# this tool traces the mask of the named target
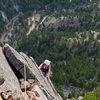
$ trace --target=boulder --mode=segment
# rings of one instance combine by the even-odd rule
[[[82,100],[84,98],[81,96],[79,96],[77,100]]]
[[[41,100],[48,100],[46,96],[44,94],[42,90],[36,85],[32,88],[32,90],[30,91],[34,92],[35,96],[38,98],[42,97],[41,98]]]
[[[21,84],[21,90],[24,91],[25,91],[25,86],[26,88],[26,90],[30,88],[30,83],[26,81],[22,81]]]
[[[40,97],[36,96],[36,94],[32,91],[27,91],[27,94],[29,98],[29,100],[46,100],[44,99],[39,96]]]
[[[25,62],[24,58],[17,52],[11,47],[7,44],[6,44],[3,49],[4,53],[8,60],[17,71],[21,73],[24,78],[24,66],[26,68],[26,72],[27,78],[35,78],[35,75],[33,74],[32,73],[27,65],[27,62]]]
[[[1,95],[2,99],[5,100],[18,100],[16,99],[21,100],[25,100],[23,96],[23,93],[18,92],[14,92],[14,93],[11,91],[5,91],[7,92],[2,92]],[[28,99],[27,98],[27,100],[28,100]]]

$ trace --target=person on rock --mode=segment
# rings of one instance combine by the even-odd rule
[[[50,73],[51,75],[51,61],[50,61],[46,59],[47,60],[42,61],[44,62],[39,66],[39,68],[44,75],[46,77],[50,78],[51,77]]]

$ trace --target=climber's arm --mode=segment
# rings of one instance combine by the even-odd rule
[[[42,65],[42,64],[37,68],[41,69]]]
[[[49,69],[48,72],[47,77],[50,78],[51,66],[52,65],[49,65]]]

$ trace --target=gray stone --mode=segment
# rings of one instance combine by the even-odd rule
[[[0,89],[1,93],[3,91],[11,90],[16,91],[20,91],[21,92],[19,83],[17,78],[11,68],[6,59],[4,55],[1,47],[0,48],[0,77],[2,84],[0,84]],[[3,83],[2,79],[3,77],[4,81]]]
[[[35,78],[35,75],[33,74],[32,73],[26,63],[26,62],[22,56],[11,47],[7,44],[4,46],[4,51],[5,55],[8,59],[8,60],[13,66],[14,68],[15,66],[16,70],[18,70],[22,75],[24,78],[24,66],[26,68],[26,72],[27,78]]]
[[[23,77],[25,76],[24,73],[24,69],[26,69],[26,78],[28,79],[30,78],[35,79],[40,82],[40,83],[43,87],[44,88],[44,92],[46,93],[48,100],[62,100],[62,99],[55,89],[50,79],[47,79],[47,78],[43,76],[42,72],[39,70],[38,66],[34,60],[35,59],[30,58],[25,54],[21,52],[22,53],[19,53],[12,48],[12,47],[7,44],[4,46],[4,52],[6,56],[9,61],[13,66],[14,67],[21,73]]]
[[[78,100],[82,100],[83,98],[84,97],[80,96],[76,99]]]

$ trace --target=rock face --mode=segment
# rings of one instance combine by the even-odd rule
[[[21,52],[22,53],[19,53],[10,46],[7,44],[6,44],[3,49],[3,52],[2,51],[0,48],[0,62],[3,62],[0,65],[0,71],[4,69],[2,68],[7,69],[7,73],[5,69],[3,72],[6,73],[4,75],[0,73],[1,76],[4,76],[4,80],[5,79],[7,80],[7,84],[3,87],[3,84],[2,87],[4,90],[5,86],[7,86],[13,90],[17,90],[21,91],[20,87],[23,88],[24,88],[26,89],[23,89],[24,90],[27,89],[25,88],[25,87],[26,85],[28,90],[27,90],[27,92],[26,92],[29,98],[30,98],[29,100],[33,99],[36,100],[62,100],[61,96],[58,94],[53,85],[50,79],[49,79],[45,77],[44,76],[38,68],[38,66],[32,57],[29,57],[25,54]],[[21,79],[20,82],[23,82],[23,84],[21,84],[21,86],[19,86],[18,78],[19,79]],[[22,79],[21,78],[23,78],[27,80],[27,82]],[[5,54],[5,56],[3,55]],[[9,65],[8,63],[9,61]],[[25,86],[23,85],[25,84]],[[6,84],[6,81],[5,82]],[[4,54],[3,53],[4,52]]]
[[[6,91],[12,89],[14,91],[19,90],[17,91],[21,92],[20,86],[17,78],[11,68],[6,59],[4,55],[1,47],[0,48],[0,79],[4,78],[2,79],[4,79],[4,83],[2,85],[1,83],[0,90],[1,91]]]

